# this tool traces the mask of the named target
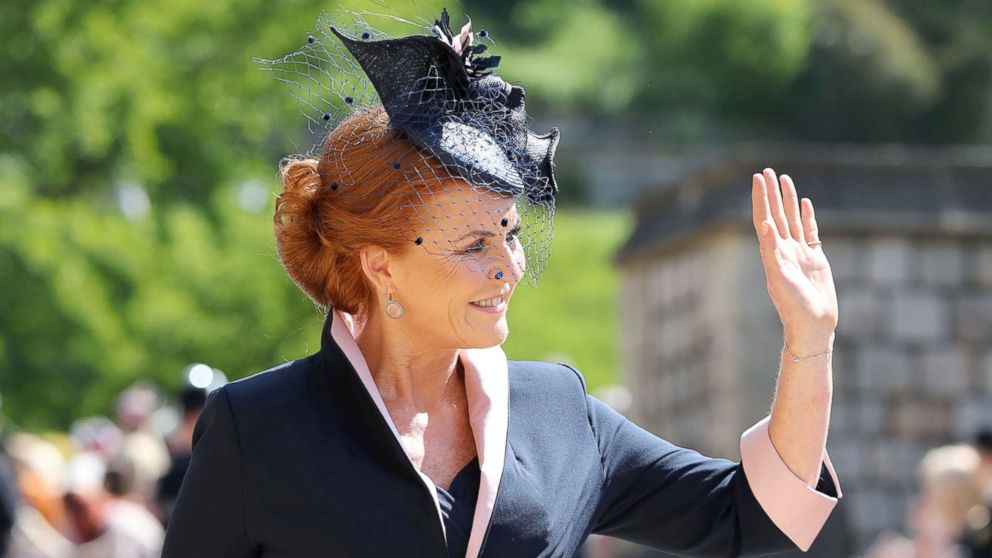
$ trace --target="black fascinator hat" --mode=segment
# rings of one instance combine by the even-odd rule
[[[557,127],[542,136],[527,129],[523,87],[508,83],[492,72],[501,59],[496,56],[476,57],[488,49],[484,44],[474,45],[470,21],[457,36],[451,33],[448,14],[445,8],[432,28],[432,35],[416,35],[384,40],[362,40],[346,36],[334,26],[329,27],[359,63],[374,87],[394,127],[471,182],[485,185],[501,193],[512,195],[524,193],[534,201],[545,201],[557,192],[553,160],[559,137]]]
[[[288,83],[312,131],[331,130],[363,109],[381,106],[388,117],[388,126],[404,135],[418,149],[441,164],[451,174],[465,179],[477,192],[480,200],[494,193],[514,198],[521,219],[516,227],[505,218],[494,220],[521,241],[526,251],[527,270],[535,284],[550,253],[552,220],[558,187],[554,175],[554,158],[560,135],[557,127],[544,134],[533,133],[525,108],[524,88],[508,82],[495,73],[501,58],[488,52],[495,43],[485,30],[474,33],[469,20],[456,35],[451,29],[447,9],[431,22],[414,23],[393,15],[347,11],[319,16],[317,29],[308,36],[304,47],[277,60],[254,59],[264,69],[273,72],[278,80]],[[421,32],[394,37],[375,29],[367,20],[372,17],[382,18],[386,26],[409,25]],[[455,247],[427,241],[419,232],[410,239],[427,248],[455,254]],[[400,177],[424,182],[423,172],[402,166],[398,161],[392,164]],[[434,215],[419,230],[447,231]],[[349,188],[339,180],[329,185],[338,196],[347,195]],[[422,197],[409,203],[424,207],[431,203]],[[475,213],[475,208],[457,208],[458,214]],[[342,160],[346,149],[338,145]]]

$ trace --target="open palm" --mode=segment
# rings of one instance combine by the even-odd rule
[[[762,174],[753,174],[752,197],[754,227],[759,237],[759,249],[766,276],[768,292],[784,326],[789,345],[793,352],[815,350],[821,339],[829,337],[837,325],[838,307],[835,288],[829,263],[820,243],[812,202],[807,198],[799,199],[796,188],[790,177],[785,174],[778,180],[773,169],[767,168]]]

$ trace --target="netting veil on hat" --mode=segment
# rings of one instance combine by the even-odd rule
[[[451,178],[429,170],[439,165],[393,163],[397,183],[410,180],[427,186],[426,194],[406,201],[418,209],[418,223],[409,232],[409,240],[435,253],[465,257],[452,241],[460,234],[479,229],[495,231],[502,227],[522,244],[527,260],[525,277],[535,286],[549,255],[557,184],[554,175],[554,157],[560,135],[556,127],[544,135],[530,131],[523,87],[508,83],[493,72],[501,58],[484,54],[494,44],[485,30],[473,34],[470,21],[456,34],[451,32],[447,10],[443,10],[439,19],[419,24],[388,15],[347,11],[332,17],[323,12],[302,48],[277,60],[254,59],[264,69],[272,71],[278,80],[289,84],[312,132],[325,135],[360,113],[381,106],[388,116],[389,126],[410,140],[420,157],[434,159],[449,175],[465,179],[460,183],[471,188],[455,205],[449,195],[443,208],[434,197],[451,189]],[[340,154],[337,167],[342,170],[330,185],[337,196],[364,195],[363,206],[374,208],[383,190],[363,187],[349,169],[345,154],[356,142],[369,141],[359,129],[321,147],[325,157]],[[520,224],[508,223],[504,216],[487,214],[481,201],[494,196],[513,197]],[[472,263],[487,271],[498,259],[499,242],[483,239],[482,248],[472,253]],[[370,26],[368,19],[380,17],[390,26],[409,25],[422,33],[391,38]]]

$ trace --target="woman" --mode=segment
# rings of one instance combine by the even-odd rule
[[[602,533],[693,556],[738,556],[809,547],[841,494],[825,448],[831,396],[830,352],[838,311],[829,267],[819,244],[812,204],[798,201],[793,183],[769,169],[753,178],[754,218],[771,295],[784,322],[787,346],[772,414],[742,436],[742,463],[706,457],[653,436],[586,393],[581,373],[564,364],[507,360],[500,346],[509,333],[505,312],[519,280],[537,275],[547,246],[556,185],[553,175],[557,130],[540,136],[527,129],[523,91],[491,73],[499,59],[483,58],[468,24],[453,35],[444,11],[429,35],[384,39],[363,23],[350,34],[335,26],[277,64],[283,80],[297,67],[309,72],[317,59],[334,63],[334,76],[348,67],[333,45],[342,43],[375,88],[378,103],[367,104],[347,88],[332,89],[347,113],[326,137],[319,160],[297,159],[286,162],[275,217],[276,244],[288,274],[327,315],[318,353],[216,389],[197,423],[192,461],[177,502],[165,545],[166,557],[329,556],[573,556],[590,533]]]

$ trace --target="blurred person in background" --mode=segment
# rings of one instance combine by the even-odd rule
[[[107,465],[107,454],[117,447],[116,426],[102,417],[92,417],[75,422],[71,439],[75,452],[67,461],[56,446],[33,434],[17,433],[10,435],[7,444],[16,475],[18,491],[21,497],[17,504],[7,558],[147,558],[160,555],[164,531],[156,517],[142,505],[115,494],[113,489],[122,482]]]
[[[8,551],[9,558],[68,558],[73,556],[74,543],[68,538],[71,531],[70,520],[65,507],[62,490],[65,465],[65,460],[61,452],[52,444],[32,434],[14,433],[7,440],[8,451],[13,464],[19,493],[21,497],[16,506],[14,523]]]
[[[983,492],[983,499],[988,503],[992,503],[992,428],[981,430],[975,437],[973,444],[978,453],[980,458],[979,471],[979,482]]]
[[[108,460],[121,451],[124,433],[112,420],[105,416],[97,415],[77,419],[69,426],[68,438],[76,452],[92,452],[101,456],[104,460]]]
[[[125,492],[122,496],[134,499],[153,510],[156,505],[157,480],[167,472],[170,466],[169,452],[162,437],[149,426],[149,419],[161,404],[158,390],[147,382],[139,381],[124,390],[118,398],[116,409],[118,422],[124,434],[119,451],[111,457],[112,470],[119,474],[127,484],[119,488]]]
[[[170,514],[192,456],[192,448],[193,434],[196,422],[199,418],[207,399],[208,389],[187,382],[183,387],[180,396],[182,415],[180,422],[166,440],[170,455],[171,463],[169,470],[159,479],[157,489],[157,501],[161,520],[167,525]]]
[[[139,443],[131,446],[130,451],[125,451],[125,434],[114,422],[103,416],[81,418],[74,422],[70,428],[70,438],[78,453],[95,455],[100,458],[105,467],[104,486],[108,492],[118,498],[131,500],[146,507],[149,502],[137,489],[136,482],[138,465],[134,460],[144,440],[139,439]]]
[[[7,453],[4,426],[2,416],[0,416],[0,557],[5,556],[9,538],[13,527],[16,507],[19,497],[16,485],[16,479],[12,461]],[[2,397],[0,397],[0,408],[2,408]]]
[[[919,465],[917,473],[920,493],[908,513],[906,526],[909,537],[889,532],[882,534],[866,555],[870,558],[968,558],[967,549],[960,542],[966,531],[969,519],[981,506],[981,488],[979,482],[979,452],[967,443],[936,448],[927,452]]]
[[[0,443],[0,557],[5,556],[11,531],[13,527],[16,503],[18,498],[13,473],[13,468],[1,441]]]
[[[106,489],[107,467],[101,456],[92,452],[83,452],[71,457],[66,466],[64,501],[71,529],[70,538],[75,544],[74,556],[81,558],[152,558],[160,555],[164,532],[156,517],[142,505],[117,496]]]
[[[968,516],[968,523],[962,544],[966,550],[967,558],[992,558],[992,428],[978,432],[973,443],[980,459],[978,470],[979,485],[982,496],[982,503],[970,512]]]

